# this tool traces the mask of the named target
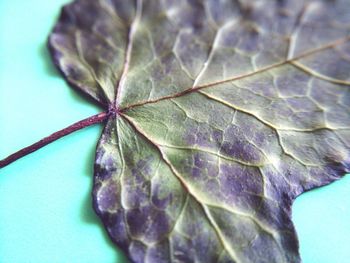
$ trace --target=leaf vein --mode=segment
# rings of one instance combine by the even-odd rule
[[[157,103],[157,102],[174,98],[181,97],[190,93],[196,92],[200,90],[213,87],[222,84],[242,79],[253,76],[260,73],[265,72],[278,67],[288,64],[292,62],[311,55],[336,46],[344,43],[350,40],[350,36],[339,39],[328,44],[307,52],[301,54],[291,59],[288,59],[284,61],[272,64],[272,65],[258,69],[260,70],[250,72],[230,78],[223,80],[194,87],[189,88],[177,93],[159,98],[151,100],[138,102],[127,106],[120,109],[120,111],[126,111],[132,108],[149,104]]]

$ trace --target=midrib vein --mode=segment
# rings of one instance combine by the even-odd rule
[[[327,49],[332,48],[336,46],[344,43],[350,40],[350,36],[339,39],[328,44],[315,49],[304,53],[293,58],[267,66],[255,71],[240,75],[227,79],[194,87],[188,88],[183,91],[176,93],[172,95],[162,97],[157,99],[140,102],[130,105],[120,109],[119,110],[123,112],[127,111],[129,109],[143,105],[156,103],[160,101],[181,97],[188,94],[196,92],[200,90],[213,87],[222,84],[242,79],[253,76],[260,73],[265,72],[270,70],[287,64],[291,64],[295,61]]]

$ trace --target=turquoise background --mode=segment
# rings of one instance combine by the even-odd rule
[[[122,255],[113,247],[92,209],[90,196],[92,181],[94,150],[102,127],[97,125],[72,134],[0,170],[0,263],[107,263],[126,262]],[[17,150],[32,143],[53,132],[100,111],[69,88],[52,65],[46,49],[46,39],[59,13],[60,6],[68,1],[58,0],[51,1],[45,0],[0,0],[0,159]],[[307,193],[298,198],[293,207],[293,218],[300,238],[301,252],[304,263],[349,263],[350,256],[350,175],[332,185]]]

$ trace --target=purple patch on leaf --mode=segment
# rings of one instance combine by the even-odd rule
[[[218,175],[218,167],[216,161],[216,159],[213,159],[212,155],[208,153],[195,153],[193,158],[194,158],[193,168],[191,168],[191,173],[193,177],[199,178],[201,175],[204,176],[214,177]]]
[[[126,228],[124,217],[124,211],[120,210],[115,214],[105,213],[101,215],[102,218],[105,224],[110,235],[113,239],[121,248],[125,249],[127,248],[128,240],[128,234]]]
[[[246,168],[239,165],[230,164],[221,164],[220,169],[221,172],[218,178],[220,182],[220,195],[222,195],[222,198],[230,202],[240,202],[241,204],[250,205],[250,203],[254,206],[257,200],[259,202],[260,198],[259,195],[261,195],[263,190],[263,182],[258,170],[259,169],[253,168]]]
[[[221,149],[220,148],[220,153],[230,157],[232,157],[239,160],[250,163],[258,163],[261,161],[262,157],[258,150],[252,145],[249,142],[245,141],[234,140],[234,141],[227,142],[227,141],[223,143]]]
[[[117,196],[118,197],[120,191],[119,187],[116,182],[110,181],[106,184],[103,184],[97,193],[97,200],[99,208],[101,211],[110,210],[116,209],[116,208],[119,203]]]
[[[203,168],[206,164],[206,160],[201,158],[205,157],[204,158],[206,157],[199,154],[195,154],[194,157],[194,165],[199,168]]]
[[[96,155],[95,168],[95,175],[99,180],[103,181],[107,180],[113,176],[114,176],[119,173],[119,169],[117,166],[118,162],[112,157],[104,152],[100,151],[102,152],[97,151]]]
[[[197,137],[196,144],[200,146],[208,147],[212,146],[212,144],[209,139],[210,139],[210,133],[209,131],[201,130],[197,133]]]
[[[134,263],[141,263],[145,262],[145,256],[147,251],[147,247],[143,244],[140,242],[136,240],[133,240],[129,247],[129,254]]]
[[[186,144],[187,143],[191,145],[194,145],[196,141],[196,136],[194,134],[190,133],[191,134],[187,134],[185,137]]]
[[[171,193],[166,196],[167,197],[159,198],[159,186],[155,186],[155,187],[152,193],[152,203],[158,208],[163,210],[167,208],[172,201],[173,199],[173,194]]]
[[[149,203],[150,195],[151,184],[149,181],[145,181],[141,184],[133,185],[129,185],[125,186],[125,201],[129,207],[136,207],[144,205]]]
[[[220,143],[222,142],[223,138],[223,131],[219,130],[214,130],[212,134],[212,138],[215,142]]]
[[[165,212],[160,211],[157,209],[150,206],[146,206],[127,211],[127,222],[132,235],[139,238],[143,238],[150,242],[156,242],[163,238],[168,234],[171,229],[171,224],[170,219]]]
[[[157,243],[154,245],[149,247],[147,255],[147,259],[146,262],[162,263],[168,263],[169,261],[169,257],[171,252],[169,250],[169,242],[164,240],[164,241]]]
[[[199,168],[195,167],[193,169],[192,167],[192,172],[191,173],[194,178],[200,178],[201,174],[201,170]]]

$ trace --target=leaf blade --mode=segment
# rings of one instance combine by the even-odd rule
[[[349,171],[349,144],[347,138],[350,128],[348,76],[348,48],[349,36],[346,0],[331,5],[325,1],[297,1],[226,2],[218,5],[211,1],[160,1],[141,1],[124,4],[120,1],[79,1],[75,4],[97,9],[97,21],[101,19],[100,12],[117,13],[124,8],[135,11],[136,15],[122,26],[124,33],[116,43],[124,48],[119,57],[112,53],[108,59],[118,64],[111,67],[102,67],[101,75],[96,74],[100,68],[99,64],[87,65],[82,46],[87,46],[91,41],[78,37],[81,42],[75,53],[61,45],[67,55],[79,56],[78,63],[74,67],[85,66],[90,70],[80,79],[67,71],[61,57],[58,62],[68,81],[109,107],[117,105],[116,116],[112,116],[99,143],[97,151],[94,194],[96,211],[101,217],[113,240],[126,251],[134,262],[174,262],[178,261],[205,262],[208,258],[220,262],[259,262],[261,258],[269,262],[299,262],[297,236],[290,218],[292,201],[302,192],[330,183]],[[158,211],[153,199],[157,194],[152,191],[152,176],[158,176],[155,185],[164,192],[171,193]],[[160,180],[170,180],[172,188],[167,188]],[[93,60],[101,57],[101,52],[91,53]],[[72,16],[80,20],[84,12]],[[180,229],[196,234],[189,236]],[[95,25],[85,22],[88,29]],[[158,178],[160,168],[164,178]],[[123,18],[112,15],[113,20]],[[138,177],[141,183],[135,183]]]

